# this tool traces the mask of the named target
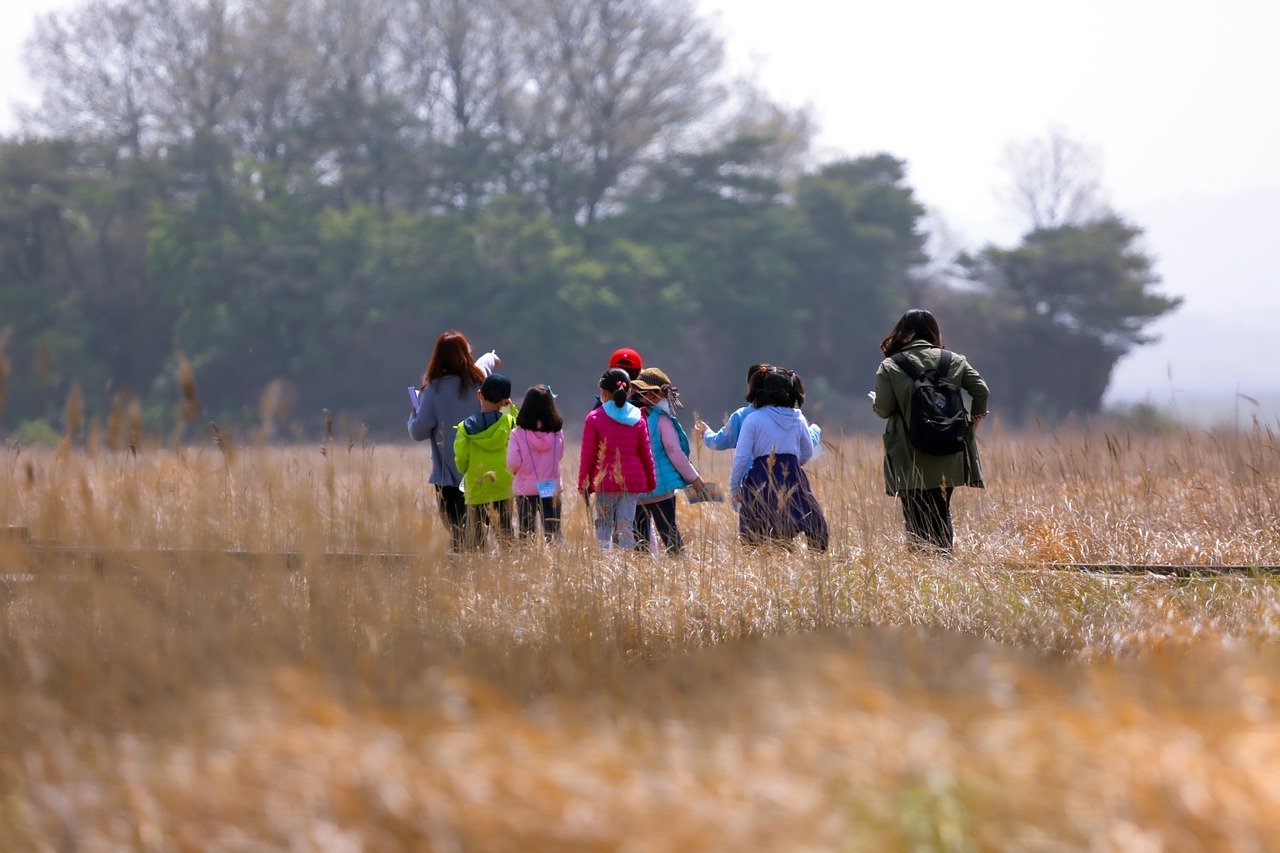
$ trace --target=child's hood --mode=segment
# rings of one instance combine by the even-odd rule
[[[520,441],[527,442],[528,446],[532,451],[540,453],[553,451],[561,434],[557,432],[545,432],[526,429],[520,429]]]
[[[643,416],[641,410],[629,402],[624,402],[621,407],[610,400],[604,403],[602,407],[606,415],[615,421],[624,425],[629,426],[639,423]]]
[[[765,417],[769,419],[778,427],[784,429],[792,428],[804,424],[804,419],[800,409],[788,407],[766,406],[752,412],[751,417]]]
[[[494,412],[483,412],[473,415],[462,422],[461,427],[473,444],[482,450],[492,452],[505,450],[516,419],[512,415],[498,411]]]

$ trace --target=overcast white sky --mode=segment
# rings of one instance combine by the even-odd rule
[[[1265,414],[1280,414],[1280,371],[1256,372],[1259,338],[1274,339],[1272,327],[1280,313],[1280,267],[1271,248],[1280,229],[1280,2],[1269,0],[1081,0],[1053,3],[1018,0],[925,0],[867,3],[820,0],[696,0],[725,38],[732,68],[756,76],[768,91],[787,104],[811,106],[821,128],[820,145],[826,154],[890,153],[907,161],[911,185],[967,246],[1015,241],[1018,227],[995,199],[1004,147],[1060,127],[1100,152],[1108,200],[1147,231],[1147,247],[1157,257],[1165,291],[1186,296],[1184,309],[1157,327],[1165,339],[1126,358],[1116,373],[1112,397],[1160,402],[1215,395],[1229,408],[1237,391],[1275,399]],[[0,0],[0,132],[15,130],[10,101],[31,98],[18,50],[38,12],[75,5],[73,0]]]
[[[1272,0],[1149,0],[1077,0],[1057,3],[995,0],[893,2],[832,4],[823,0],[791,0],[784,4],[754,0],[701,0],[700,5],[718,17],[736,64],[758,68],[767,90],[790,102],[812,104],[821,119],[826,145],[853,153],[886,150],[907,160],[920,195],[955,218],[995,215],[992,187],[1006,142],[1042,135],[1054,123],[1101,149],[1112,200],[1121,210],[1195,192],[1231,192],[1280,184],[1280,116],[1274,87],[1280,80],[1280,4]]]
[[[923,0],[871,3],[831,3],[824,0],[696,0],[720,24],[734,65],[756,76],[776,98],[812,107],[820,123],[823,148],[854,155],[884,150],[907,161],[911,185],[968,246],[1015,243],[1019,229],[994,192],[1002,179],[1001,161],[1008,143],[1043,135],[1055,124],[1099,151],[1107,196],[1112,206],[1146,229],[1146,246],[1156,257],[1164,291],[1185,296],[1184,307],[1153,327],[1162,342],[1136,350],[1116,369],[1110,397],[1175,405],[1185,413],[1232,412],[1240,392],[1263,400],[1262,416],[1280,418],[1280,372],[1255,368],[1259,343],[1273,340],[1280,313],[1280,267],[1276,247],[1280,226],[1280,6],[1276,0],[1082,0],[1052,3],[1021,0]]]

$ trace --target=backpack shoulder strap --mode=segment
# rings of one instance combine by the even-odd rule
[[[913,361],[903,351],[891,356],[891,360],[901,368],[908,376],[912,381],[919,381],[923,376],[923,372],[917,368]]]
[[[938,377],[945,379],[949,372],[953,360],[951,351],[942,348],[940,356],[940,361],[937,370]]]

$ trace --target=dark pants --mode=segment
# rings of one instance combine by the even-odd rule
[[[829,527],[797,457],[791,454],[755,458],[744,480],[739,511],[739,532],[743,542],[754,545],[775,541],[789,542],[803,532],[810,548],[825,551],[829,544]]]
[[[651,503],[638,505],[634,525],[637,550],[643,551],[648,549],[648,535],[650,520],[656,529],[664,551],[669,554],[679,554],[683,547],[682,537],[676,523],[676,498],[673,494],[670,498]]]
[[[436,485],[438,509],[448,524],[450,531],[452,550],[456,551],[463,550],[466,546],[466,506],[463,492],[457,487]]]
[[[952,487],[903,491],[900,495],[908,537],[915,546],[934,546],[949,554],[953,547],[954,534],[949,505],[953,491]]]
[[[537,517],[541,513],[543,535],[549,543],[559,538],[561,507],[560,497],[541,498],[537,495],[529,496],[517,495],[515,499],[517,511],[518,533],[521,539],[535,535],[537,530]]]
[[[513,538],[512,523],[512,501],[509,499],[482,504],[466,505],[467,520],[465,526],[465,542],[467,548],[478,548],[484,545],[486,528],[494,530],[499,539],[508,541]]]

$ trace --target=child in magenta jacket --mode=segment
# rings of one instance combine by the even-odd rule
[[[653,490],[656,486],[655,470],[648,429],[641,411],[626,400],[630,389],[630,378],[624,370],[612,367],[602,375],[599,386],[606,402],[586,416],[581,449],[578,489],[589,501],[594,494],[594,524],[597,543],[607,551],[615,540],[625,550],[633,550],[635,543],[633,525],[639,495]]]
[[[541,514],[543,534],[548,542],[559,539],[560,530],[562,481],[559,466],[564,453],[563,420],[557,409],[552,392],[547,385],[535,385],[528,389],[521,404],[507,449],[506,466],[514,475],[513,489],[516,503],[518,536],[523,539],[536,533],[537,515]]]

